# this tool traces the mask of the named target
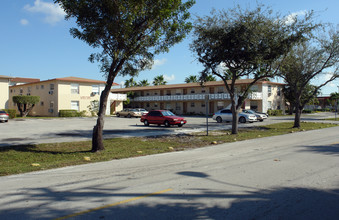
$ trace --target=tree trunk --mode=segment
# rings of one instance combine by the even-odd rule
[[[108,98],[110,91],[111,85],[106,84],[105,88],[102,92],[100,97],[99,110],[98,114],[97,123],[94,127],[93,129],[92,140],[92,152],[96,152],[104,150],[103,137],[104,117],[106,111],[106,107]]]
[[[232,134],[238,134],[238,113],[236,109],[235,103],[233,104],[234,101],[232,101],[231,112],[232,110]]]
[[[100,100],[99,107],[97,123],[94,127],[93,129],[92,140],[92,152],[96,152],[104,150],[103,137],[104,117],[106,111],[108,96],[109,96],[112,85],[117,72],[119,71],[121,67],[117,70],[113,72],[113,66],[112,64],[106,83],[105,88],[102,92],[100,96]]]
[[[301,115],[302,109],[301,111],[299,103],[296,103],[295,108],[295,115],[294,124],[293,128],[300,128],[300,123]]]

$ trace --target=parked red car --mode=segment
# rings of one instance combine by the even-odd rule
[[[184,118],[180,117],[177,116],[170,111],[166,110],[151,110],[153,111],[149,111],[148,114],[144,115],[142,115],[140,121],[144,123],[145,126],[149,126],[149,124],[158,124],[159,126],[162,124],[163,124],[167,127],[169,127],[171,125],[178,125],[178,127],[182,127],[183,125],[187,123],[187,122]]]

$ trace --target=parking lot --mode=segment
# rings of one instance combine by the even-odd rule
[[[64,118],[42,119],[17,119],[11,120],[7,123],[0,123],[0,146],[23,144],[49,143],[56,142],[61,142],[82,141],[91,139],[93,126],[96,124],[96,118]],[[104,133],[104,138],[139,136],[165,135],[206,131],[206,117],[184,117],[188,120],[187,124],[180,128],[176,126],[172,126],[169,128],[162,126],[152,125],[148,127],[143,125],[138,118],[120,118],[114,116],[105,118]],[[293,120],[293,116],[283,116],[281,117],[270,117],[263,122],[248,123],[244,124],[240,123],[238,127],[244,127],[257,126],[280,122],[289,121]],[[208,120],[209,130],[222,129],[231,129],[231,123],[218,123],[210,118]],[[313,116],[304,115],[302,120],[315,120],[324,117],[331,117],[326,115],[311,115]]]

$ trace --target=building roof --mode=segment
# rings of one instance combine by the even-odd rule
[[[38,81],[25,84],[26,85],[30,85],[34,84],[47,82],[52,81],[57,81],[70,82],[87,83],[105,84],[106,83],[105,81],[89,79],[84,78],[74,77],[71,76],[71,77],[56,78],[42,81]],[[13,87],[21,87],[24,85],[16,85],[14,86],[10,86]],[[115,83],[114,82],[112,86],[116,86],[120,84]]]
[[[13,77],[2,75],[0,75],[0,78],[5,79],[12,79]]]
[[[25,78],[19,77],[15,77],[11,79],[11,82],[21,82],[26,83],[39,82],[40,80],[41,79],[33,78]]]
[[[112,89],[111,92],[115,93],[116,92],[125,92],[132,91],[151,90],[171,89],[188,88],[201,87],[200,83],[184,83],[180,84],[174,84],[164,85],[152,86],[136,87],[120,88],[116,89]],[[222,81],[212,81],[204,83],[204,87],[217,86],[224,86],[224,82]],[[253,82],[253,79],[241,79],[236,81],[236,85],[247,84]],[[283,83],[279,83],[267,81],[257,81],[256,84],[263,84],[280,85],[284,85]],[[229,79],[228,83],[232,83]]]

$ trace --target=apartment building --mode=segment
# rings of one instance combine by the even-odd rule
[[[0,76],[0,110],[2,109],[6,109],[8,108],[9,92],[8,88],[9,86],[10,81],[12,78],[12,77],[1,75]]]
[[[231,104],[230,96],[226,90],[224,83],[221,81],[206,82],[203,87],[198,83],[191,83],[167,85],[113,89],[111,93],[123,93],[134,92],[134,96],[130,98],[130,105],[134,108],[144,108],[148,110],[157,109],[167,109],[172,111],[177,114],[206,114],[206,107],[208,107],[208,114],[212,114],[218,110],[224,108],[230,108]],[[283,84],[267,81],[259,81],[254,85],[252,86],[251,91],[244,103],[242,107],[244,109],[254,109],[262,112],[266,112],[270,109],[285,109],[284,100],[282,93]],[[248,79],[241,79],[236,81],[236,91],[243,91],[247,85],[254,80]]]
[[[12,99],[13,96],[22,95],[40,96],[40,102],[36,104],[32,111],[29,114],[33,116],[58,116],[60,110],[67,110],[71,109],[79,111],[85,111],[89,116],[90,114],[88,106],[90,106],[92,101],[96,100],[99,101],[101,92],[104,89],[105,81],[96,80],[74,77],[67,77],[63,78],[58,78],[42,81],[36,81],[23,84],[14,85],[9,87],[9,108],[14,109],[18,109]],[[123,108],[123,103],[127,98],[126,94],[110,94],[108,100],[106,112],[106,115],[119,111]]]

